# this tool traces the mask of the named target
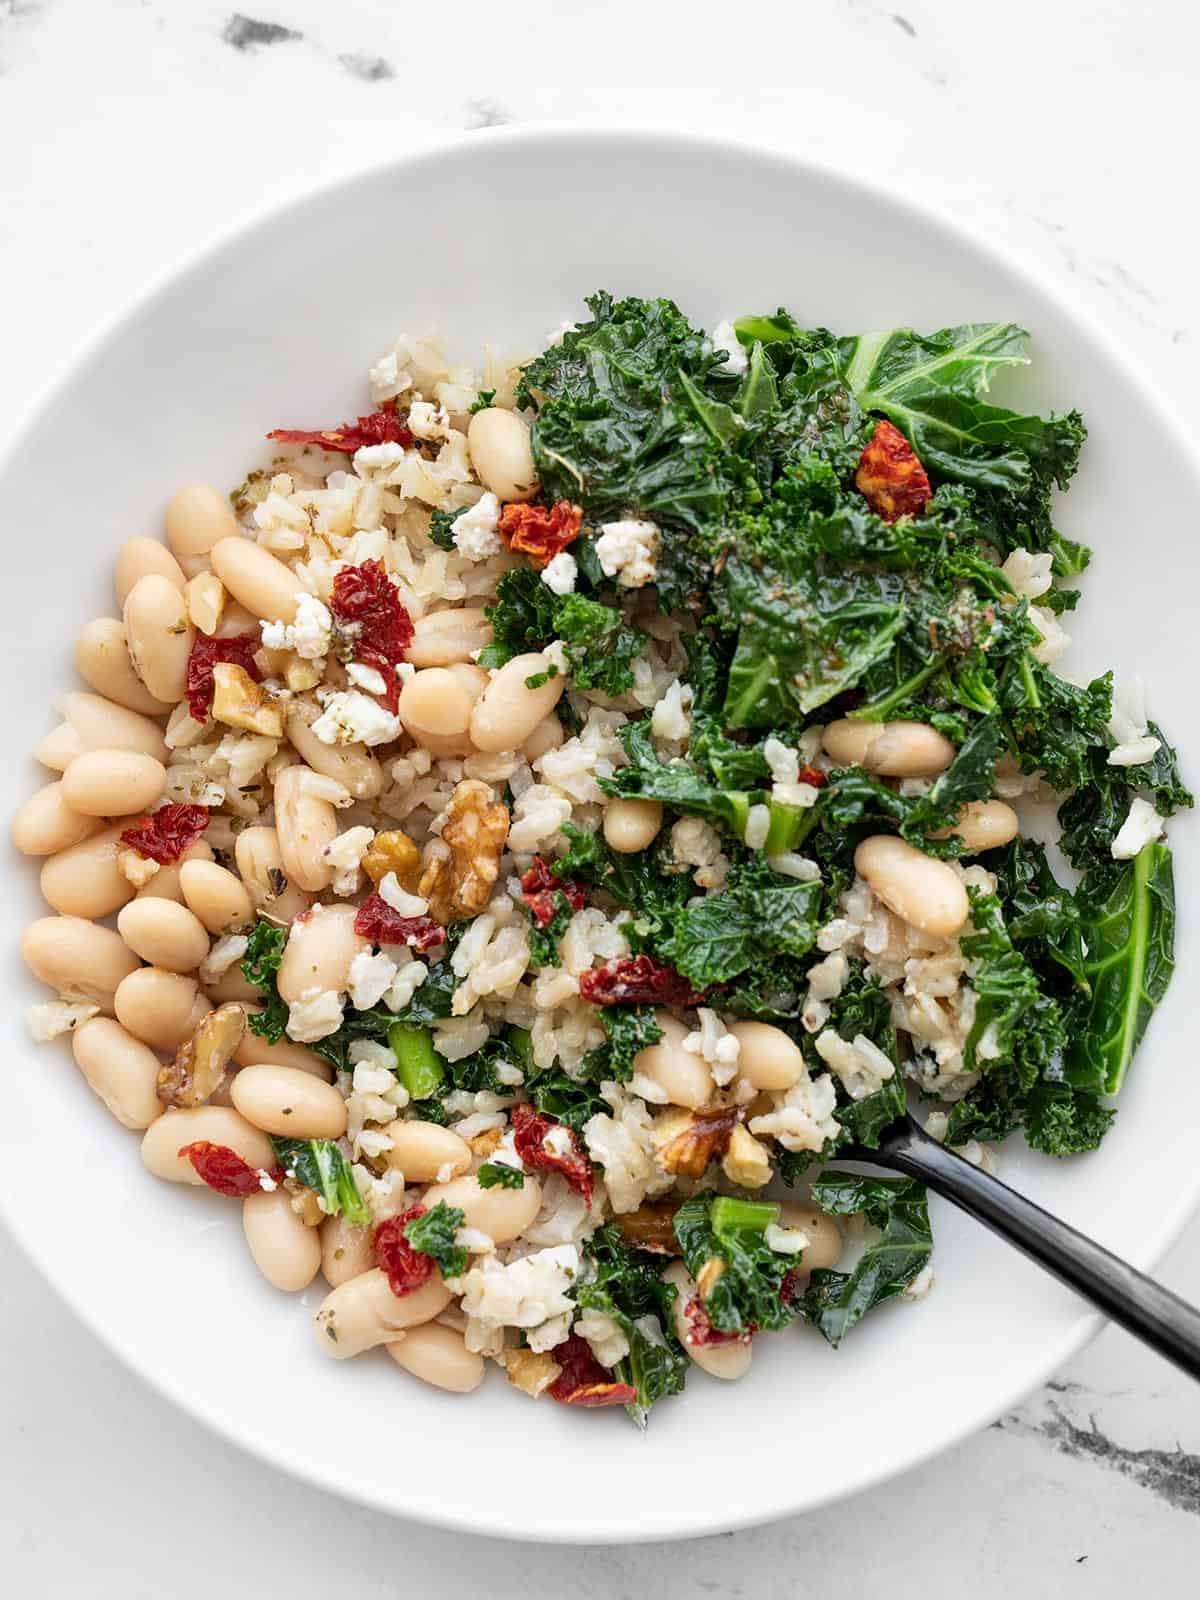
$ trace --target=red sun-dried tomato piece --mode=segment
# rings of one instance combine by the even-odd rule
[[[173,864],[201,837],[209,822],[209,810],[199,804],[169,803],[153,813],[143,816],[120,834],[120,843],[163,865]]]
[[[826,773],[810,765],[802,765],[798,773],[798,782],[818,788],[824,787],[827,783],[828,777]]]
[[[186,674],[186,694],[191,716],[200,723],[207,720],[213,696],[213,673],[215,665],[222,662],[235,664],[243,668],[255,682],[261,681],[261,674],[254,660],[255,651],[261,648],[261,639],[253,635],[242,635],[225,638],[213,638],[197,633],[189,656]]]
[[[421,952],[443,941],[445,937],[445,929],[427,916],[407,917],[401,915],[375,891],[358,909],[354,924],[355,933],[376,943],[394,945],[410,945]]]
[[[903,516],[918,516],[933,496],[930,481],[923,465],[905,436],[888,420],[880,420],[860,457],[855,482],[871,509],[889,524]]]
[[[277,429],[267,434],[268,439],[291,444],[312,444],[332,452],[352,454],[362,447],[392,442],[406,448],[414,443],[414,436],[393,408],[384,407],[366,416],[359,416],[355,423],[347,423],[323,430]]]
[[[568,1339],[554,1348],[550,1354],[562,1370],[547,1391],[555,1400],[565,1404],[593,1407],[633,1404],[638,1393],[632,1385],[615,1380],[610,1371],[601,1365],[584,1339],[572,1334]]]
[[[558,897],[561,893],[570,909],[577,911],[583,909],[586,904],[586,892],[583,884],[577,879],[569,877],[561,878],[555,876],[549,864],[539,855],[535,855],[530,867],[521,879],[522,897],[539,929],[547,928],[562,907]]]
[[[655,1003],[670,1006],[687,1007],[701,1004],[707,991],[697,992],[683,975],[646,954],[612,961],[584,973],[579,979],[579,990],[584,999],[597,1006]]]
[[[527,554],[535,567],[543,567],[577,538],[582,524],[583,512],[581,506],[562,500],[549,507],[512,502],[504,506],[498,524],[499,533],[511,550]]]
[[[412,619],[402,602],[397,588],[378,559],[372,559],[357,565],[342,567],[335,576],[329,608],[342,628],[354,636],[354,654],[360,662],[379,671],[385,680],[384,704],[394,714],[398,702],[399,680],[395,668],[402,661],[414,635]]]
[[[432,1257],[414,1248],[405,1235],[406,1224],[424,1214],[426,1208],[418,1203],[404,1212],[377,1224],[374,1234],[374,1244],[377,1264],[386,1274],[392,1293],[401,1298],[420,1287],[431,1277],[435,1264]]]
[[[689,1342],[698,1346],[716,1346],[734,1343],[749,1343],[757,1328],[755,1324],[749,1324],[746,1330],[739,1332],[730,1332],[718,1329],[713,1324],[700,1296],[696,1294],[690,1297],[684,1308],[684,1316],[687,1326]]]
[[[779,1301],[785,1306],[790,1307],[800,1296],[803,1286],[803,1281],[806,1276],[804,1269],[800,1267],[794,1267],[787,1270],[781,1280],[779,1288]]]
[[[575,1132],[539,1113],[530,1104],[522,1103],[512,1107],[511,1117],[514,1134],[514,1149],[528,1168],[553,1170],[560,1173],[572,1189],[580,1195],[590,1207],[594,1190],[594,1173],[590,1162]],[[569,1147],[564,1154],[546,1146],[546,1136],[558,1128],[566,1137]]]
[[[190,1143],[179,1149],[178,1155],[189,1160],[195,1171],[209,1187],[226,1196],[245,1197],[259,1191],[261,1187],[260,1174],[230,1148],[203,1140]]]

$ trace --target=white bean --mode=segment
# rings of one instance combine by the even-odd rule
[[[119,551],[115,567],[114,583],[118,605],[123,607],[130,591],[142,577],[153,574],[165,578],[183,593],[186,581],[185,575],[170,551],[159,540],[143,536],[135,536],[126,541]]]
[[[82,753],[73,761],[61,780],[64,800],[77,812],[94,817],[122,816],[148,810],[162,797],[166,776],[164,766],[152,757],[136,751],[99,749]]]
[[[449,1206],[463,1209],[466,1227],[479,1229],[499,1245],[517,1239],[533,1221],[541,1207],[541,1186],[531,1175],[526,1173],[522,1189],[511,1189],[500,1186],[489,1189],[482,1189],[474,1175],[466,1175],[433,1185],[425,1191],[422,1202],[429,1210],[443,1199]]]
[[[338,1139],[345,1133],[347,1125],[347,1105],[337,1088],[304,1071],[284,1066],[257,1064],[242,1068],[232,1080],[231,1095],[234,1106],[252,1124],[271,1134],[302,1139]]]
[[[321,715],[320,708],[305,699],[295,698],[288,703],[286,711],[286,729],[288,738],[304,762],[312,769],[339,782],[357,799],[372,799],[381,792],[384,784],[384,774],[381,764],[364,744],[328,745],[311,732],[312,725]]]
[[[238,527],[228,500],[215,488],[205,483],[183,486],[173,494],[167,505],[165,522],[168,541],[189,576],[193,576],[218,542],[225,538],[238,536]]]
[[[443,1310],[452,1297],[437,1268],[419,1288],[399,1298],[392,1293],[385,1273],[380,1268],[373,1268],[340,1284],[325,1298],[313,1321],[320,1348],[334,1359],[343,1360],[395,1339],[397,1333],[430,1320]]]
[[[212,1008],[207,998],[199,989],[194,979],[158,967],[148,966],[137,969],[122,980],[114,996],[114,1007],[117,1019],[126,1030],[152,1048],[173,1054],[186,1039],[190,1038],[202,1019]]]
[[[246,538],[235,536],[220,539],[211,549],[212,566],[228,591],[256,618],[287,623],[294,621],[298,595],[303,592],[303,587],[292,571],[263,547]]]
[[[26,929],[22,939],[22,957],[38,978],[63,996],[96,1004],[109,1014],[113,1013],[116,990],[127,976],[138,969],[138,960],[117,933],[94,922],[73,916],[39,918]]]
[[[865,839],[856,847],[855,868],[882,902],[906,923],[936,937],[950,937],[959,931],[967,919],[969,908],[967,893],[959,877],[946,862],[930,857],[898,837],[890,835],[876,835]]]
[[[152,716],[166,715],[172,706],[152,694],[135,672],[128,645],[125,623],[115,618],[98,618],[85,625],[78,637],[75,649],[75,666],[80,675],[99,695],[136,713]]]
[[[293,922],[277,976],[278,992],[289,1005],[314,992],[328,990],[345,991],[348,987],[350,967],[356,956],[370,948],[370,942],[354,932],[356,906],[344,904],[316,905]]]
[[[433,1123],[414,1119],[393,1121],[386,1129],[393,1145],[385,1157],[387,1165],[402,1172],[406,1183],[425,1183],[448,1180],[466,1172],[471,1164],[472,1152],[466,1141],[450,1129]]]
[[[332,1081],[334,1074],[332,1064],[305,1046],[282,1037],[272,1044],[248,1027],[234,1054],[233,1061],[240,1067],[261,1064],[267,1064],[291,1067],[328,1082]],[[253,1000],[242,1003],[248,1017],[263,1010],[262,1005]]]
[[[473,708],[479,695],[472,695],[472,684],[450,667],[431,667],[417,672],[402,686],[396,710],[407,733],[418,745],[436,755],[451,756],[467,753],[470,748],[469,730]]]
[[[492,641],[492,628],[482,607],[460,606],[431,612],[414,622],[414,637],[406,652],[406,659],[417,669],[448,666],[455,663],[472,661],[478,652]]]
[[[218,934],[247,927],[254,921],[254,909],[247,888],[232,872],[212,861],[196,860],[182,863],[179,878],[183,901],[211,934]]]
[[[777,1225],[787,1229],[799,1229],[806,1233],[809,1241],[802,1253],[799,1264],[804,1272],[832,1268],[840,1258],[843,1247],[843,1238],[837,1222],[814,1206],[782,1203]]]
[[[188,618],[183,595],[165,578],[150,575],[139,580],[124,603],[124,623],[129,653],[137,676],[157,700],[172,704],[182,699],[185,691],[187,665],[196,633]]]
[[[276,1164],[273,1148],[267,1136],[249,1123],[234,1109],[217,1104],[185,1109],[170,1109],[151,1126],[142,1142],[141,1155],[147,1170],[160,1179],[199,1186],[205,1183],[187,1158],[178,1152],[192,1142],[209,1142],[230,1149],[254,1169],[269,1172]]]
[[[222,1004],[230,1002],[251,1003],[258,1001],[261,997],[261,991],[245,979],[241,972],[239,964],[235,963],[214,982],[208,982],[207,991],[214,1004]]]
[[[484,1375],[484,1362],[482,1356],[467,1349],[463,1333],[431,1320],[410,1329],[398,1340],[385,1345],[388,1354],[401,1368],[431,1385],[452,1393],[468,1393],[479,1387]]]
[[[630,798],[615,798],[609,800],[603,812],[603,831],[606,842],[618,853],[636,853],[647,848],[661,830],[664,812],[662,804],[654,800]]]
[[[842,765],[861,764],[866,771],[877,775],[900,777],[933,776],[945,770],[954,759],[955,748],[944,736],[928,724],[903,719],[884,723],[874,723],[851,719],[842,719],[828,724],[822,732],[822,747],[831,759]]]
[[[98,831],[101,825],[98,819],[75,810],[66,801],[61,780],[43,786],[25,802],[14,819],[11,832],[14,845],[24,854],[38,856],[54,854],[82,841]]]
[[[72,1046],[75,1059],[89,1085],[124,1127],[140,1130],[149,1128],[162,1112],[162,1105],[155,1094],[160,1063],[155,1053],[111,1018],[98,1016],[81,1023],[72,1033]]]
[[[1002,800],[969,801],[960,809],[956,823],[951,827],[940,830],[933,837],[942,838],[954,835],[961,839],[968,853],[976,853],[1000,847],[1010,842],[1019,833],[1019,819],[1015,810]]]
[[[467,438],[471,462],[480,481],[503,502],[528,501],[538,489],[538,479],[533,460],[529,425],[517,412],[499,407],[486,407],[473,414],[468,425]]]
[[[202,963],[209,951],[209,937],[203,925],[185,906],[164,898],[135,899],[122,908],[117,917],[118,930],[127,944],[149,964],[180,973],[191,973]]]
[[[321,1266],[321,1242],[318,1228],[309,1228],[292,1208],[291,1197],[286,1189],[280,1187],[273,1191],[261,1191],[243,1200],[242,1219],[243,1231],[253,1260],[268,1282],[282,1291],[296,1292],[306,1287],[316,1275]]]
[[[184,866],[193,861],[212,861],[213,851],[206,839],[199,839],[189,846],[179,861],[160,866],[159,870],[144,884],[138,889],[136,897],[140,899],[151,898],[167,899],[182,904],[181,874]]]
[[[526,680],[548,673],[551,664],[541,652],[514,657],[497,671],[475,705],[470,717],[469,733],[472,744],[481,751],[489,753],[516,749],[525,741],[541,721],[554,710],[566,686],[567,678],[560,671],[532,689]]]
[[[724,1380],[736,1380],[744,1375],[752,1362],[752,1345],[750,1339],[712,1345],[701,1345],[692,1341],[686,1314],[687,1305],[698,1292],[697,1287],[683,1263],[671,1262],[663,1274],[664,1279],[676,1287],[677,1293],[672,1306],[672,1315],[676,1335],[691,1360],[709,1375]]]
[[[738,1075],[758,1091],[781,1091],[791,1088],[806,1074],[806,1063],[801,1050],[783,1030],[770,1024],[752,1021],[734,1023],[728,1031],[739,1040]]]
[[[41,870],[40,883],[42,895],[53,908],[63,914],[87,918],[99,918],[111,915],[133,898],[134,888],[119,869],[118,854],[121,849],[120,835],[134,819],[126,818],[112,826],[47,858]]]
[[[549,751],[561,747],[566,736],[559,717],[552,712],[538,723],[531,733],[521,744],[521,753],[530,764]]]
[[[637,1052],[633,1059],[633,1071],[640,1078],[657,1087],[665,1102],[690,1109],[698,1109],[707,1103],[713,1091],[713,1083],[708,1065],[702,1057],[683,1048],[683,1041],[690,1030],[667,1010],[657,1010],[654,1017],[663,1035],[660,1041]]]
[[[291,766],[282,770],[275,779],[274,796],[276,830],[283,869],[288,879],[304,890],[318,892],[329,887],[336,869],[325,857],[326,848],[337,838],[338,828],[335,808],[331,803],[310,793],[306,784],[311,777],[310,769],[302,766]]]
[[[375,1264],[372,1228],[351,1224],[341,1215],[327,1218],[320,1226],[322,1273],[333,1289],[370,1270]]]
[[[249,889],[256,908],[260,913],[279,925],[288,925],[310,907],[312,897],[296,884],[291,883],[285,870],[276,828],[264,826],[254,826],[244,829],[237,837],[235,843],[235,860],[242,880]]]
[[[161,728],[146,716],[131,711],[100,696],[82,691],[72,691],[62,697],[59,707],[66,721],[42,740],[36,751],[37,760],[61,772],[82,752],[101,748],[137,750],[165,763],[169,755]]]

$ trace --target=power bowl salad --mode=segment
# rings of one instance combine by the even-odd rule
[[[1079,415],[1025,416],[986,398],[997,371],[1026,362],[1023,330],[997,323],[843,338],[777,312],[699,332],[672,303],[600,295],[534,359],[453,368],[432,339],[402,337],[370,371],[371,409],[349,424],[271,432],[276,455],[232,493],[182,487],[167,506],[166,541],[132,538],[116,560],[119,615],[87,624],[75,650],[82,679],[36,754],[58,777],[27,802],[13,828],[54,912],[27,930],[25,959],[57,996],[32,1011],[36,1038],[68,1033],[85,1080],[141,1144],[150,1174],[240,1199],[249,1254],[273,1286],[301,1292],[323,1273],[315,1344],[335,1360],[380,1347],[405,1371],[450,1391],[471,1391],[493,1361],[524,1394],[644,1416],[697,1366],[722,1379],[743,1374],[759,1336],[808,1323],[833,1346],[883,1301],[918,1298],[930,1284],[931,1228],[921,1185],[828,1165],[871,1145],[911,1101],[930,1132],[980,1163],[1013,1131],[1055,1157],[1093,1151],[1172,967],[1172,867],[1163,821],[1191,800],[1137,687],[1056,672],[1089,551],[1055,531],[1051,497],[1073,477],[1085,433]]]

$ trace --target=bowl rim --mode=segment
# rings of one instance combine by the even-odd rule
[[[994,261],[1055,308],[1056,316],[1115,369],[1134,403],[1148,414],[1176,454],[1190,465],[1200,491],[1200,453],[1156,387],[1142,376],[1108,327],[1067,300],[1059,285],[1017,247],[998,245],[939,201],[898,194],[856,168],[735,135],[697,133],[659,124],[587,122],[563,124],[542,121],[452,133],[304,186],[208,236],[205,242],[164,267],[122,301],[67,359],[55,366],[20,414],[26,419],[0,454],[0,479],[13,468],[44,413],[70,389],[73,373],[120,340],[128,325],[244,239],[308,205],[383,176],[456,159],[468,150],[553,144],[594,150],[626,144],[681,154],[731,154],[848,190],[875,208],[905,216],[931,233]],[[82,1294],[76,1297],[68,1270],[39,1253],[34,1229],[24,1227],[0,1190],[0,1220],[35,1270],[106,1349],[161,1398],[218,1437],[302,1484],[395,1518],[458,1533],[516,1541],[567,1545],[663,1543],[758,1527],[860,1495],[949,1451],[1030,1395],[1096,1336],[1106,1320],[1100,1312],[1082,1309],[1047,1351],[1034,1374],[967,1412],[935,1444],[922,1443],[902,1460],[864,1471],[853,1483],[806,1494],[802,1505],[785,1498],[714,1528],[700,1510],[676,1517],[670,1529],[594,1527],[581,1520],[528,1531],[507,1526],[483,1513],[456,1514],[453,1504],[428,1502],[416,1509],[398,1509],[388,1495],[366,1484],[347,1485],[319,1466],[283,1457],[232,1416],[218,1419],[193,1403],[186,1386],[145,1370],[135,1353]],[[1182,1191],[1134,1263],[1147,1271],[1162,1260],[1200,1209],[1200,1170],[1191,1189]]]

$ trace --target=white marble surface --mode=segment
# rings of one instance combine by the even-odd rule
[[[1142,361],[1152,381],[1190,410],[1200,321],[1195,309],[1194,111],[1200,18],[1189,0],[1012,1],[989,8],[956,0],[722,0],[530,0],[517,11],[471,0],[425,9],[377,0],[249,0],[240,19],[225,0],[0,0],[0,148],[5,152],[0,227],[0,429],[6,430],[94,328],[207,239],[305,186],[452,130],[509,121],[632,121],[721,130],[878,172],[949,207],[1039,266]],[[684,1545],[576,1553],[451,1538],[330,1501],[238,1455],[163,1404],[77,1328],[22,1258],[0,1237],[6,1314],[0,1319],[0,1585],[12,1596],[206,1599],[215,1579],[241,1593],[334,1590],[368,1599],[437,1588],[454,1593],[758,1597],[887,1593],[894,1600],[965,1585],[979,1598],[1193,1593],[1200,1546],[1200,1400],[1193,1385],[1112,1329],[1055,1381],[990,1430],[871,1497],[771,1528]],[[1162,1268],[1167,1283],[1200,1300],[1200,1225],[1193,1225]]]

